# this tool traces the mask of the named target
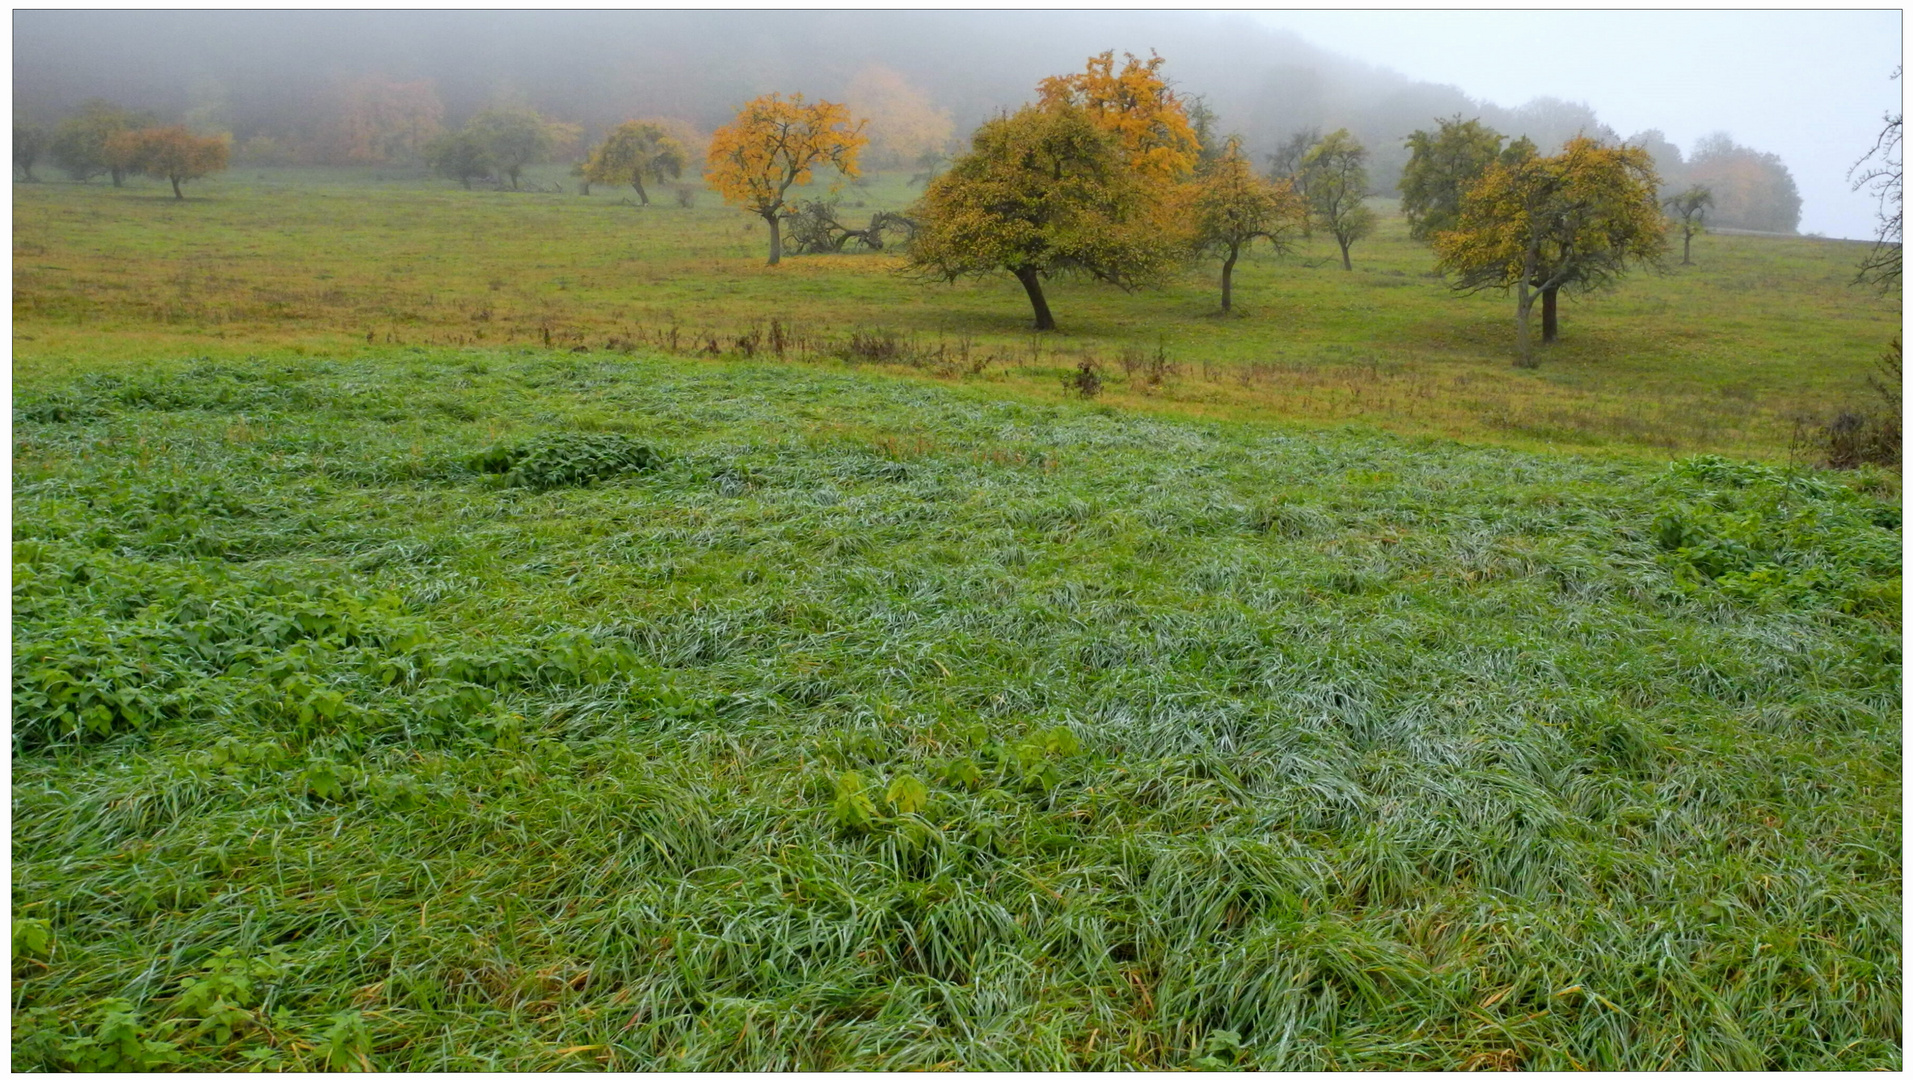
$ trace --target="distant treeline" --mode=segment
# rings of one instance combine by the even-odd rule
[[[577,161],[612,128],[635,117],[668,118],[685,130],[707,132],[724,123],[746,97],[788,88],[848,103],[873,121],[870,165],[906,166],[927,152],[953,150],[955,140],[991,116],[1025,102],[1035,79],[1103,49],[1157,50],[1182,93],[1203,99],[1221,131],[1241,134],[1245,151],[1261,161],[1302,132],[1347,129],[1371,151],[1370,176],[1376,194],[1392,193],[1409,153],[1402,140],[1439,117],[1468,116],[1549,150],[1578,134],[1620,141],[1587,105],[1546,98],[1508,108],[1329,53],[1242,16],[1088,12],[378,12],[115,11],[19,13],[15,31],[15,120],[50,129],[89,98],[108,98],[210,134],[230,133],[236,163],[417,165],[432,139],[493,107],[531,108],[577,132],[553,150],[560,160]],[[1649,150],[1669,190],[1702,183],[1714,192],[1713,224],[1788,233],[1799,225],[1799,196],[1783,162],[1715,134],[1683,153],[1655,130],[1628,138]]]

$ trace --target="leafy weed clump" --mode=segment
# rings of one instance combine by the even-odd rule
[[[506,484],[540,490],[587,486],[620,474],[657,468],[663,459],[654,449],[622,434],[597,432],[565,432],[538,436],[518,446],[491,448],[475,458],[475,466],[484,473],[504,475]]]

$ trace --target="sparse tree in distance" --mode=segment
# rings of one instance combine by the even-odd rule
[[[550,159],[556,141],[550,123],[536,112],[525,108],[497,107],[478,112],[466,124],[464,130],[483,146],[492,169],[506,176],[514,190],[518,189],[522,170],[527,166]]]
[[[1903,233],[1903,112],[1884,116],[1884,125],[1874,147],[1848,172],[1855,191],[1870,189],[1878,198],[1878,222],[1875,244],[1860,264],[1855,283],[1872,286],[1885,295],[1901,285]],[[1901,69],[1896,68],[1891,78],[1901,78]],[[1898,376],[1897,351],[1893,375]]]
[[[1699,138],[1685,169],[1685,183],[1707,186],[1715,197],[1711,216],[1717,226],[1791,234],[1797,232],[1802,202],[1793,178],[1780,156],[1738,145],[1723,131]]]
[[[1713,195],[1707,187],[1700,185],[1693,185],[1666,200],[1664,204],[1672,216],[1679,222],[1683,243],[1682,266],[1691,265],[1691,239],[1704,231],[1705,212],[1713,205]]]
[[[56,127],[49,146],[49,154],[53,161],[74,180],[82,182],[103,174],[110,175],[115,188],[122,185],[126,170],[123,165],[115,167],[106,150],[106,141],[116,133],[152,126],[151,117],[128,110],[102,99],[92,99],[83,103],[77,111],[63,119]]]
[[[1321,141],[1322,133],[1319,127],[1307,127],[1296,131],[1279,144],[1275,152],[1267,156],[1270,179],[1279,182],[1287,180],[1293,184],[1297,193],[1307,197],[1302,182],[1301,168],[1302,160],[1315,145]]]
[[[1463,122],[1458,114],[1449,119],[1438,119],[1436,131],[1416,130],[1404,140],[1411,153],[1398,185],[1411,238],[1429,242],[1438,233],[1452,228],[1458,218],[1462,196],[1499,157],[1505,137],[1475,119]]]
[[[1537,296],[1543,300],[1543,340],[1555,338],[1555,298],[1562,287],[1592,290],[1617,279],[1632,264],[1657,262],[1665,250],[1667,225],[1657,200],[1658,180],[1646,151],[1637,147],[1608,147],[1578,136],[1558,155],[1497,162],[1464,197],[1457,228],[1436,235],[1435,249],[1440,269],[1455,276],[1454,287],[1467,293],[1491,288],[1517,289],[1518,366],[1535,367],[1529,329],[1532,305]]]
[[[1039,83],[1039,106],[1054,109],[1067,105],[1081,108],[1094,125],[1117,136],[1132,169],[1149,180],[1178,180],[1188,175],[1199,159],[1200,144],[1182,100],[1158,73],[1164,59],[1152,53],[1148,62],[1128,53],[1122,70],[1116,70],[1111,50],[1090,58],[1084,73],[1047,77]]]
[[[1374,214],[1364,203],[1368,188],[1367,151],[1346,129],[1339,129],[1318,142],[1302,159],[1301,166],[1305,196],[1317,220],[1330,231],[1339,246],[1345,271],[1353,269],[1349,251],[1353,243],[1370,234],[1375,224]]]
[[[175,198],[183,200],[181,184],[226,169],[230,157],[227,138],[216,136],[196,136],[181,124],[167,127],[142,129],[116,133],[107,140],[107,156],[121,168],[170,181]]]
[[[425,149],[442,130],[443,107],[431,80],[399,82],[378,76],[365,76],[341,82],[337,88],[333,114],[321,136],[319,151],[328,161],[340,164],[400,164],[420,161]]]
[[[429,142],[425,149],[425,162],[438,175],[459,180],[465,189],[470,190],[473,180],[491,176],[495,169],[489,149],[477,134],[467,129],[442,134]]]
[[[862,157],[869,163],[881,167],[899,167],[927,153],[944,153],[950,146],[955,130],[951,112],[935,105],[927,94],[895,69],[873,63],[862,68],[846,87],[846,105],[856,115],[868,119],[864,132],[870,141]]]
[[[1158,188],[1136,172],[1118,136],[1094,122],[1084,109],[1064,102],[1042,108],[1031,106],[986,122],[973,135],[971,148],[930,184],[909,216],[920,225],[907,257],[918,273],[943,280],[1008,272],[1025,288],[1037,330],[1056,329],[1041,282],[1057,274],[1080,273],[1126,288],[1161,281],[1186,245],[1166,219]]]
[[[37,181],[31,169],[47,146],[48,137],[44,128],[16,115],[13,126],[13,163],[26,181]]]
[[[688,160],[685,147],[656,124],[630,120],[614,129],[599,146],[594,149],[582,168],[582,174],[589,183],[629,184],[638,195],[641,205],[649,205],[648,193],[644,185],[646,180],[656,183],[679,178]]]
[[[1307,215],[1307,206],[1286,180],[1278,184],[1258,175],[1242,154],[1239,140],[1232,137],[1224,145],[1217,159],[1197,175],[1192,203],[1194,244],[1198,253],[1221,258],[1221,311],[1226,314],[1232,310],[1232,273],[1240,255],[1258,238],[1267,240],[1278,252],[1287,250],[1289,232],[1299,229]]]
[[[853,121],[846,106],[826,101],[806,102],[800,93],[786,99],[774,93],[751,100],[742,107],[733,122],[715,131],[707,153],[707,178],[727,201],[763,218],[770,228],[769,265],[778,265],[782,258],[781,219],[794,211],[786,199],[789,188],[809,183],[815,169],[829,164],[846,177],[858,176],[858,152],[865,144],[862,121]]]

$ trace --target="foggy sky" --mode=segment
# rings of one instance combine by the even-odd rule
[[[1874,232],[1874,202],[1849,188],[1847,170],[1880,133],[1882,112],[1901,112],[1902,86],[1888,76],[1902,61],[1902,12],[1895,10],[1857,11],[1610,11],[1513,11],[1267,12],[1256,18],[1332,51],[1353,55],[1416,79],[1454,85],[1472,97],[1510,105],[1543,95],[1588,103],[1605,122],[1624,135],[1656,127],[1686,151],[1708,133],[1725,130],[1738,142],[1780,155],[1792,173],[1803,200],[1801,232],[1870,239]]]
[[[1297,127],[1339,114],[1387,117],[1386,129],[1365,132],[1384,174],[1400,165],[1402,135],[1455,112],[1483,115],[1512,136],[1513,108],[1540,97],[1582,103],[1621,137],[1656,127],[1687,152],[1700,136],[1725,129],[1739,144],[1780,154],[1804,198],[1801,231],[1870,238],[1874,204],[1846,186],[1846,169],[1873,144],[1883,110],[1898,111],[1900,85],[1886,78],[1900,59],[1900,12],[1523,12],[773,11],[16,11],[13,22],[15,108],[43,122],[96,95],[173,118],[214,101],[238,135],[284,126],[344,75],[434,80],[451,124],[494,101],[520,101],[598,131],[634,114],[676,114],[710,129],[749,96],[773,90],[835,95],[861,66],[878,62],[902,71],[954,114],[960,131],[1033,97],[1037,78],[1082,67],[1083,57],[1108,49],[1161,53],[1180,88],[1209,96],[1225,129],[1242,132],[1253,151],[1265,152]]]

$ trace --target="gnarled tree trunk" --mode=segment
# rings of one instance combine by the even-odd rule
[[[774,266],[780,264],[782,252],[781,223],[779,215],[775,211],[763,215],[769,226],[770,241],[769,254],[767,265]]]
[[[1024,287],[1032,306],[1035,318],[1035,329],[1040,331],[1056,329],[1056,325],[1045,300],[1037,270],[1027,267],[1013,271],[1018,280]]]
[[[642,183],[640,176],[634,173],[632,176],[632,185],[639,197],[640,201],[640,205],[647,206],[649,205],[648,195]]]
[[[1558,335],[1557,298],[1559,286],[1549,286],[1541,289],[1542,309],[1542,342],[1545,344],[1554,342]]]

